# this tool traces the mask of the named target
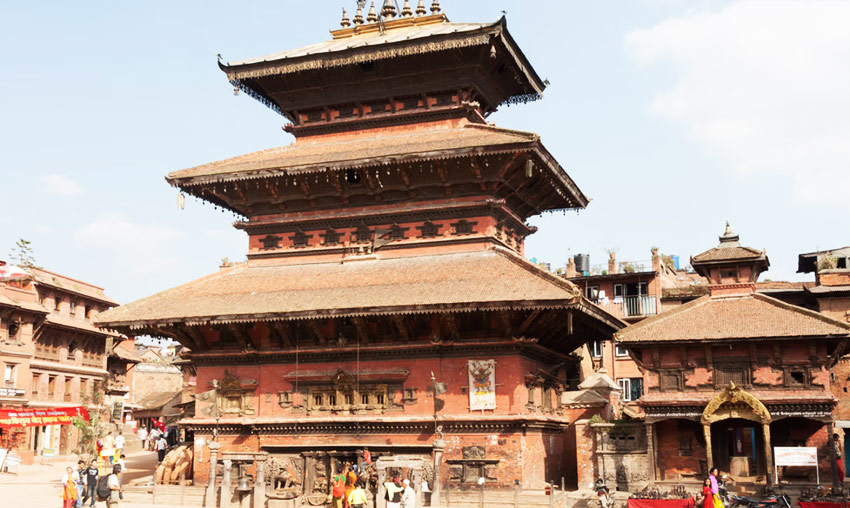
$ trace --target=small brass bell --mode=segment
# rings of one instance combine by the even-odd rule
[[[249,485],[249,480],[247,476],[248,475],[242,475],[239,480],[238,485],[236,490],[240,492],[246,492],[252,490],[250,486]]]

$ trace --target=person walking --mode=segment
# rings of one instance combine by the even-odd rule
[[[153,427],[150,432],[148,438],[147,448],[150,450],[156,450],[156,443],[160,435],[160,433],[156,427]]]
[[[83,499],[83,505],[90,499],[90,507],[94,508],[97,497],[96,491],[99,473],[96,460],[91,460],[88,467],[85,471],[85,482],[86,488],[85,495]]]
[[[332,480],[331,501],[331,506],[334,508],[343,508],[346,500],[346,481],[348,473],[349,464],[338,463],[338,474],[334,476]]]
[[[725,508],[719,494],[719,486],[718,477],[719,471],[715,466],[710,469],[709,481],[709,485],[712,495],[713,504],[715,508]]]
[[[123,437],[123,432],[119,431],[119,432],[115,439],[115,448],[120,451],[120,456],[123,457],[124,456],[125,440],[124,435]]]
[[[74,470],[70,466],[66,468],[66,472],[62,479],[63,490],[62,491],[61,497],[63,501],[63,508],[70,508],[74,507],[77,499],[77,492],[76,483],[74,479]]]
[[[702,491],[703,497],[703,508],[714,508],[713,498],[713,494],[711,490],[711,483],[709,478],[706,478],[703,487]]]
[[[403,490],[402,494],[401,503],[402,508],[416,508],[416,494],[414,489],[410,486],[410,482],[407,478],[403,480]]]
[[[351,508],[365,508],[368,500],[365,490],[365,481],[362,479],[358,479],[353,490],[348,494],[347,501],[350,507]]]
[[[112,473],[109,474],[107,481],[107,485],[109,489],[109,496],[106,501],[107,508],[118,507],[121,496],[121,487],[119,475],[121,471],[121,465],[114,465]]]
[[[82,499],[84,494],[85,488],[85,464],[83,460],[78,460],[77,468],[74,472],[74,479],[76,483],[77,497],[75,503],[75,508],[81,508],[82,504]]]
[[[148,432],[146,428],[147,427],[142,426],[138,431],[138,436],[142,444],[143,450],[147,445],[146,441],[148,436]]]
[[[160,434],[156,442],[156,448],[158,455],[158,463],[162,463],[165,457],[165,453],[167,445],[166,439],[164,435]]]

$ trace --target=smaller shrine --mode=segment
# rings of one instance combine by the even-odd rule
[[[627,348],[644,371],[645,394],[638,403],[645,414],[646,448],[651,482],[702,480],[714,466],[742,481],[768,485],[775,483],[773,447],[798,446],[817,447],[821,479],[830,477],[835,457],[830,441],[833,430],[832,411],[836,401],[831,392],[829,370],[843,352],[850,334],[850,326],[809,310],[755,292],[757,277],[770,266],[765,251],[742,246],[728,223],[718,246],[691,258],[693,269],[709,280],[710,294],[620,331],[614,336],[619,346]],[[797,468],[779,471],[783,479],[815,480],[816,472]]]

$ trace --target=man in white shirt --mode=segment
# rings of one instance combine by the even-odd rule
[[[115,448],[116,448],[121,451],[120,452],[121,457],[125,456],[124,455],[125,439],[122,432],[120,430],[115,440]]]
[[[167,442],[164,435],[160,435],[156,443],[156,447],[158,455],[158,463],[162,463],[165,457],[165,451],[167,446]]]
[[[144,426],[140,428],[138,432],[138,436],[141,441],[143,445],[144,448],[145,446],[148,434],[147,430]]]
[[[404,490],[402,494],[401,505],[402,508],[416,508],[416,495],[414,489],[410,485],[409,479],[403,479]]]

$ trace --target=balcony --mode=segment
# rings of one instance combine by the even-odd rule
[[[633,296],[619,297],[612,299],[606,298],[599,300],[590,300],[607,312],[618,318],[640,318],[657,314],[658,310],[657,299],[653,296],[642,295],[640,296]]]

